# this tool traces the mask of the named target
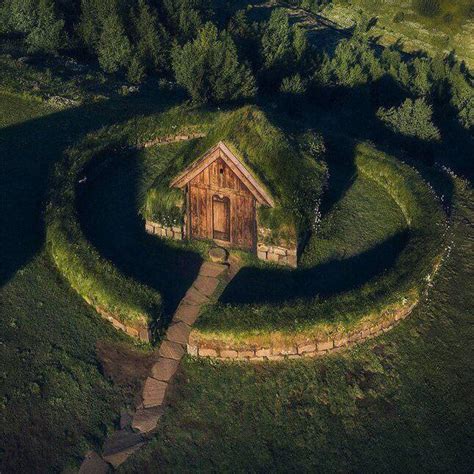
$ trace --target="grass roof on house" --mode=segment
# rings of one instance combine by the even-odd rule
[[[207,128],[206,136],[198,140],[194,140],[183,145],[165,172],[158,177],[149,192],[149,196],[163,196],[157,201],[163,201],[164,195],[173,195],[176,190],[169,189],[170,181],[188,166],[221,141],[226,145],[275,201],[275,208],[260,208],[259,218],[264,226],[274,229],[284,226],[299,230],[307,212],[312,212],[311,203],[321,196],[326,176],[324,163],[310,154],[302,137],[291,137],[276,125],[272,123],[263,111],[254,106],[246,106],[230,112],[218,112]],[[146,204],[152,207],[150,200]]]

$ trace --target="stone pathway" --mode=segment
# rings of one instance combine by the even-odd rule
[[[124,411],[121,415],[120,430],[112,434],[104,443],[102,457],[92,451],[88,453],[80,469],[79,474],[87,474],[106,473],[111,465],[115,468],[121,464],[132,454],[146,444],[152,434],[157,428],[160,419],[164,412],[167,396],[172,387],[173,379],[178,369],[181,360],[187,351],[187,345],[192,326],[198,317],[203,305],[215,300],[219,289],[223,289],[238,271],[237,265],[217,262],[204,262],[201,267],[198,276],[181,301],[174,315],[165,337],[158,350],[159,357],[152,367],[143,387],[141,403],[136,407],[135,413],[129,414]]]

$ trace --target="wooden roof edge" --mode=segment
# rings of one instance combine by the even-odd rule
[[[237,169],[249,186],[250,190],[261,204],[265,204],[271,207],[275,206],[274,200],[257,180],[253,176],[239,159],[227,146],[223,141],[219,141],[219,142],[190,164],[177,176],[170,182],[170,187],[175,187],[182,188],[192,179],[211,163],[205,163],[206,158],[213,154],[218,148],[222,151],[226,157]]]
[[[170,187],[180,187],[178,188],[184,187],[191,178],[188,180],[184,179],[195,169],[198,169],[204,159],[215,151],[219,147],[219,143],[208,150],[197,159],[191,163],[180,173],[170,182]]]
[[[261,196],[263,201],[270,207],[274,207],[275,205],[273,198],[269,194],[253,175],[252,175],[241,161],[227,146],[222,140],[218,144],[223,152],[229,157],[239,170],[251,184],[255,189]]]

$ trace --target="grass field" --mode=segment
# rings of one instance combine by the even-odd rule
[[[230,471],[234,472],[303,471],[362,471],[411,470],[471,472],[473,451],[466,441],[472,438],[472,344],[471,309],[473,305],[472,225],[474,218],[471,192],[460,185],[453,199],[453,248],[428,297],[408,320],[387,335],[346,354],[315,361],[254,366],[228,365],[186,358],[169,408],[154,442],[122,468],[122,472]],[[107,379],[95,347],[120,342],[129,350],[132,343],[109,326],[71,289],[53,266],[44,247],[43,213],[49,174],[65,148],[101,126],[161,110],[169,101],[163,97],[114,98],[105,103],[58,112],[38,103],[0,95],[0,151],[2,170],[0,185],[2,203],[0,245],[0,468],[2,472],[42,473],[67,472],[77,466],[90,446],[99,447],[108,431],[116,424],[119,411],[134,395]],[[171,309],[193,271],[180,245],[164,251],[157,239],[148,240],[137,213],[145,186],[160,169],[159,157],[147,152],[131,160],[121,161],[90,184],[80,206],[81,220],[88,238],[100,252],[126,273],[162,291]],[[375,243],[404,233],[404,222],[396,205],[366,177],[349,172],[343,176],[332,170],[334,196],[329,199],[318,245],[304,257],[303,265],[357,255],[373,248]],[[158,264],[165,268],[182,268],[182,282],[155,275],[154,270]],[[386,220],[374,222],[371,209],[377,203]],[[380,256],[372,261],[382,268],[391,263]],[[387,259],[396,254],[401,243],[394,241]],[[191,263],[198,264],[200,249],[196,247]],[[336,245],[328,240],[331,233],[340,234]],[[375,267],[363,267],[369,275]]]
[[[256,365],[215,363],[188,358],[184,364],[174,398],[154,441],[119,470],[124,473],[187,472],[468,472],[472,470],[473,448],[469,441],[473,437],[472,372],[473,348],[470,342],[474,337],[470,311],[473,305],[473,221],[472,194],[459,189],[456,199],[451,256],[438,275],[429,295],[408,320],[388,334],[345,354],[314,361]]]

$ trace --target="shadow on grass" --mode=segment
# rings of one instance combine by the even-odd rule
[[[4,285],[16,271],[30,261],[33,256],[39,252],[44,242],[44,224],[41,216],[48,184],[48,177],[54,164],[60,160],[65,149],[82,138],[86,134],[103,126],[127,120],[137,115],[144,115],[160,112],[183,97],[171,97],[151,91],[146,91],[141,94],[128,97],[115,96],[106,101],[60,111],[53,111],[46,115],[0,129],[0,156],[1,162],[0,185],[1,206],[0,219],[0,286]],[[30,103],[18,99],[0,95],[0,100],[8,101],[10,107],[27,107]]]
[[[140,159],[140,154],[135,152],[123,157],[118,157],[83,188],[77,203],[80,221],[86,237],[99,251],[105,257],[126,275],[157,290],[163,298],[165,318],[168,319],[174,312],[179,302],[196,277],[202,262],[201,257],[197,253],[178,247],[178,244],[168,243],[145,232],[144,221],[137,212],[140,206],[138,197],[139,191],[139,184],[143,179],[144,172]]]
[[[405,231],[394,235],[367,251],[355,256],[341,260],[335,260],[307,269],[290,270],[275,268],[261,268],[249,267],[243,268],[225,290],[220,299],[221,303],[236,304],[273,303],[282,303],[300,299],[307,299],[317,297],[327,297],[355,289],[372,279],[382,274],[393,266],[399,254],[405,246],[409,237],[409,232]]]

